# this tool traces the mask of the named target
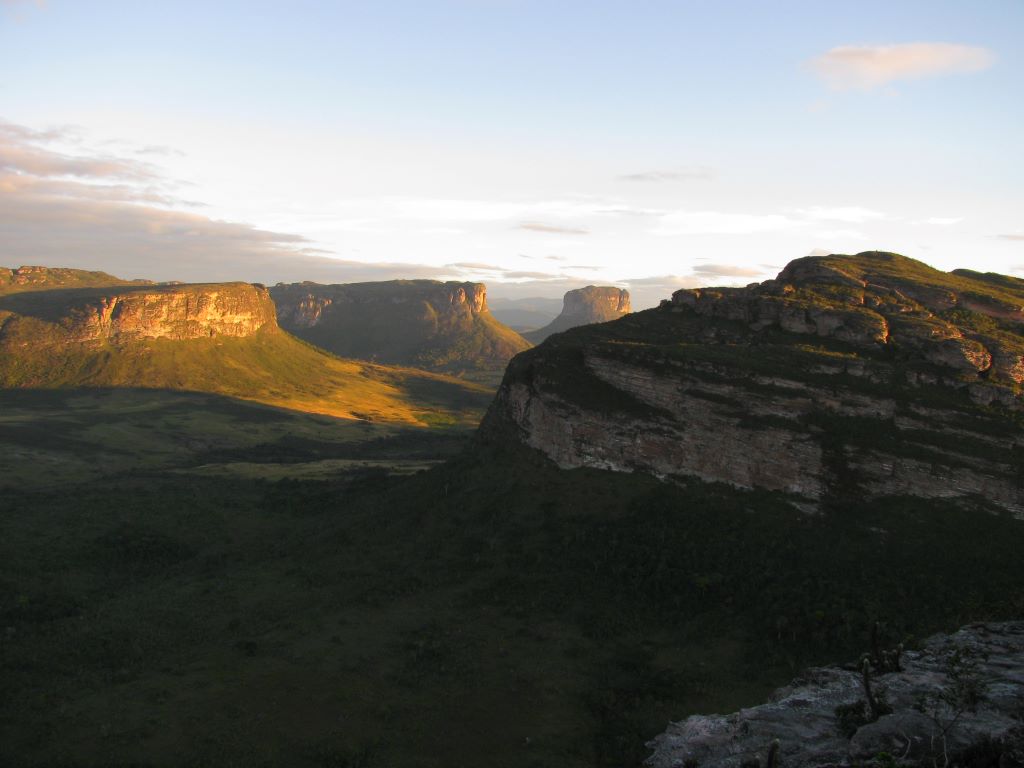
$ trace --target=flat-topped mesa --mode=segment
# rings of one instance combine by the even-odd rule
[[[0,313],[4,322],[0,334],[0,343],[17,344],[19,338],[33,338],[35,343],[110,343],[121,345],[147,339],[182,340],[220,336],[233,337],[251,336],[265,327],[277,328],[273,304],[266,287],[243,283],[189,285],[112,286],[108,288],[51,289],[38,292],[21,292],[0,297]]]
[[[326,285],[312,283],[278,284],[271,289],[279,322],[284,329],[311,343],[342,356],[417,367],[446,372],[481,371],[501,371],[513,355],[529,346],[522,337],[493,318],[487,306],[485,285],[481,283],[425,280],[396,280],[392,281]]]
[[[388,305],[424,302],[437,309],[452,308],[456,311],[463,310],[475,315],[488,312],[486,300],[486,285],[482,283],[449,281],[443,282],[428,280],[398,280],[392,281],[326,285],[309,282],[275,285],[271,291],[277,306],[278,318],[283,327],[310,328],[319,325],[327,308],[335,304],[373,305],[378,304]]]
[[[711,288],[679,291],[659,308],[631,314],[615,322],[571,329],[514,358],[482,427],[481,440],[495,444],[521,444],[540,451],[562,468],[588,467],[625,472],[642,472],[673,481],[702,481],[789,494],[801,509],[903,495],[1006,510],[1024,520],[1024,417],[1024,324],[1017,317],[1024,304],[1024,281],[974,273],[945,273],[891,253],[798,259],[773,280],[741,288]]]
[[[615,320],[631,312],[630,294],[627,290],[611,286],[592,286],[571,290],[564,295],[562,312],[549,325],[523,335],[533,343],[539,343],[551,335],[579,326]]]

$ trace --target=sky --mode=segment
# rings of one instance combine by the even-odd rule
[[[810,254],[892,250],[946,269],[965,267],[1024,276],[1024,1],[826,2],[710,0],[417,0],[161,3],[94,0],[0,0],[0,265],[70,266],[150,279],[344,282],[417,277],[484,281],[492,297],[554,296],[589,283],[628,287],[635,309],[654,305],[680,287],[744,284],[773,277],[789,260]]]

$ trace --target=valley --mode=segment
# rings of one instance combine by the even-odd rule
[[[569,330],[513,358],[498,391],[445,375],[335,357],[279,330],[256,287],[244,334],[202,324],[210,288],[162,286],[57,289],[42,303],[0,298],[12,318],[0,333],[5,389],[0,391],[0,668],[8,694],[0,702],[0,762],[43,766],[213,765],[376,766],[639,766],[668,721],[754,704],[808,665],[856,658],[877,621],[890,642],[913,648],[928,634],[974,621],[1014,619],[1024,613],[1016,447],[1020,438],[1017,370],[1019,286],[1008,278],[936,272],[892,253],[798,261],[761,288],[682,291],[660,308]],[[107,297],[195,296],[168,307],[147,297],[117,322],[92,322]],[[140,331],[154,325],[169,332],[156,339]]]

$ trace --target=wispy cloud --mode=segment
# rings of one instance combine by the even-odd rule
[[[635,182],[677,182],[695,180],[708,180],[714,177],[712,169],[705,167],[693,167],[679,170],[669,170],[651,171],[621,175],[616,178],[620,181]]]
[[[937,226],[951,226],[959,223],[963,221],[963,217],[931,217],[925,220],[925,223]]]
[[[589,230],[581,228],[556,225],[542,222],[531,221],[529,222],[522,222],[518,225],[518,229],[550,234],[571,235],[589,235]]]
[[[752,277],[759,276],[763,274],[762,270],[734,265],[712,264],[700,264],[693,267],[693,272],[698,275],[705,276],[736,277]]]
[[[449,267],[460,270],[483,271],[501,271],[505,268],[497,265],[475,262],[457,262],[446,265]]]
[[[884,213],[858,206],[812,206],[807,208],[797,209],[795,212],[804,217],[813,221],[835,221],[849,223],[862,223],[873,220],[880,220],[888,218]]]
[[[173,181],[163,177],[157,167],[135,159],[102,154],[69,154],[51,149],[52,142],[68,143],[74,135],[72,129],[37,130],[0,121],[0,229],[4,234],[3,259],[19,262],[98,267],[136,277],[140,264],[153,265],[150,278],[212,279],[215,272],[227,279],[251,278],[256,269],[286,257],[324,260],[309,240],[297,234],[269,231],[245,223],[217,220],[182,208],[196,205],[178,198]]]
[[[718,235],[751,234],[791,230],[799,227],[801,223],[787,216],[776,214],[747,214],[710,211],[678,211],[662,216],[657,227],[652,230],[652,234],[667,236],[690,235]]]
[[[1024,241],[1024,234],[1001,234],[996,237],[1007,240],[1016,241]]]
[[[902,80],[912,80],[945,74],[977,72],[989,68],[995,60],[994,54],[986,48],[935,41],[886,45],[849,45],[836,47],[809,61],[808,66],[833,90],[861,89],[869,90]]]

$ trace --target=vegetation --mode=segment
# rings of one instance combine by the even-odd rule
[[[419,368],[470,377],[498,378],[511,357],[530,346],[526,340],[493,317],[489,311],[478,311],[471,305],[473,293],[483,291],[483,285],[468,283],[444,283],[427,280],[397,280],[324,286],[310,283],[275,286],[272,290],[282,327],[309,342],[340,356]],[[310,300],[324,302],[321,314],[314,325],[295,321],[292,313],[299,302]],[[461,290],[463,301],[455,299]]]
[[[1024,595],[1014,569],[1024,538],[1021,522],[940,503],[898,499],[806,517],[777,496],[702,485],[676,487],[643,477],[592,471],[559,471],[532,453],[476,447],[470,456],[408,478],[369,475],[275,482],[150,472],[114,477],[69,491],[9,491],[0,503],[0,626],[5,627],[2,675],[9,693],[0,711],[0,756],[10,761],[167,764],[326,765],[326,759],[357,758],[369,765],[476,765],[485,756],[492,765],[633,765],[647,755],[642,744],[669,721],[697,711],[727,711],[761,697],[804,665],[854,655],[871,620],[881,617],[898,635],[921,635],[976,619],[1012,616],[1024,609]]]
[[[41,388],[92,387],[139,387],[220,394],[283,408],[344,418],[430,424],[475,424],[491,396],[486,387],[427,372],[338,359],[273,328],[264,328],[253,336],[241,338],[216,337],[185,340],[145,339],[128,345],[34,344],[4,355],[0,367],[0,386]]]

